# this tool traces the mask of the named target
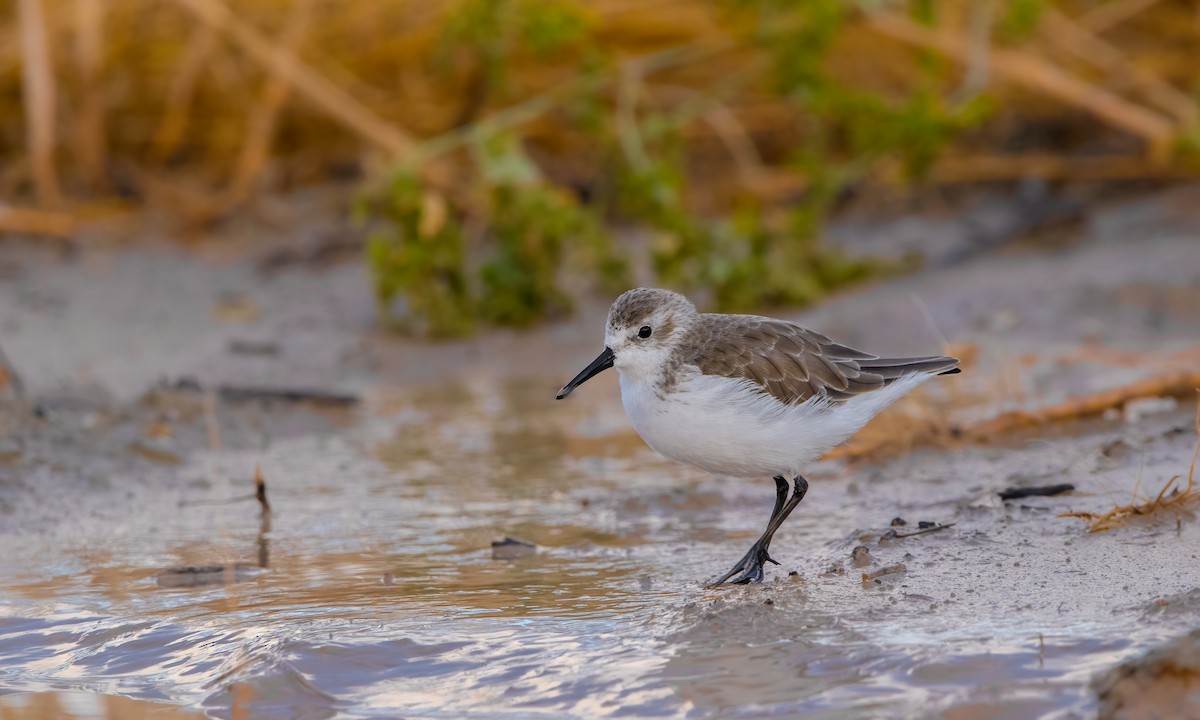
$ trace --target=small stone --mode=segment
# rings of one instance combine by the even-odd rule
[[[901,517],[896,517],[891,520],[890,526],[894,527],[905,527],[908,523]]]
[[[536,554],[538,548],[535,544],[506,536],[501,539],[492,541],[492,558],[498,560],[512,560],[530,556]]]
[[[861,545],[856,547],[852,550],[851,557],[853,563],[856,568],[866,567],[871,562],[869,549],[865,546]]]
[[[830,564],[822,574],[824,577],[835,576],[843,576],[847,573],[841,562]],[[792,571],[797,575],[799,574]]]
[[[938,523],[931,521],[918,521],[918,529],[927,529],[937,527]]]

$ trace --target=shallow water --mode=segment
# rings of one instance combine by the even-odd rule
[[[771,549],[784,563],[760,586],[709,592],[701,586],[738,558],[766,520],[774,495],[771,483],[716,479],[657,458],[631,435],[608,377],[559,404],[545,384],[477,379],[431,389],[377,391],[352,429],[279,441],[262,451],[228,451],[191,458],[168,489],[122,498],[113,493],[81,500],[130,503],[123,523],[78,522],[51,533],[13,540],[0,573],[0,693],[0,719],[55,717],[45,707],[84,708],[77,717],[136,717],[145,707],[113,696],[178,706],[217,717],[259,718],[533,716],[755,717],[770,714],[813,717],[1082,717],[1095,713],[1092,675],[1195,624],[1194,611],[1156,602],[1200,587],[1195,523],[1139,526],[1091,537],[1057,511],[1108,506],[1132,475],[1093,457],[1100,438],[1062,438],[1025,447],[913,456],[885,468],[822,467],[810,477],[813,489]],[[1016,475],[1049,472],[1081,486],[1079,495],[1002,505],[991,494]],[[1193,440],[1146,431],[1140,468],[1148,476],[1178,468]],[[240,583],[171,588],[169,567],[243,563]],[[196,504],[244,495],[255,465],[261,463],[275,511],[263,524],[255,503]],[[952,529],[900,540],[878,540],[893,516],[957,523]],[[504,534],[538,543],[538,553],[515,561],[493,560],[489,542]],[[896,563],[907,570],[864,583],[860,574]],[[853,567],[849,551],[859,543],[870,547],[870,566]]]

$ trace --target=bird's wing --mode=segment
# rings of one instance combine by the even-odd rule
[[[837,343],[823,335],[790,322],[755,316],[703,315],[695,327],[689,343],[688,363],[697,366],[703,374],[748,380],[784,404],[797,404],[821,394],[836,402],[885,387],[898,378],[913,373],[957,373],[958,359],[938,356],[899,358],[881,358]]]

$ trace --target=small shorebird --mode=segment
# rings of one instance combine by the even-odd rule
[[[557,393],[561,400],[588,379],[613,366],[619,371],[622,403],[638,434],[656,452],[712,473],[740,477],[773,476],[776,486],[775,505],[765,531],[731,570],[710,584],[761,582],[765,562],[777,563],[767,552],[775,532],[804,497],[809,485],[799,471],[830,449],[846,441],[881,410],[934,375],[959,373],[958,359],[940,356],[883,358],[841,345],[821,334],[787,321],[749,315],[701,314],[684,296],[667,290],[642,288],[626,291],[613,303],[607,318],[604,352]],[[794,477],[790,498],[787,477]]]

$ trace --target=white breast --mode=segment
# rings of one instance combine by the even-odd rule
[[[791,478],[826,451],[844,442],[882,409],[930,377],[924,374],[909,375],[881,390],[858,396],[838,406],[818,397],[797,405],[786,405],[767,394],[757,391],[749,381],[701,374],[696,368],[684,367],[684,375],[670,392],[662,392],[654,383],[634,381],[621,374],[622,402],[637,432],[656,452],[716,474],[744,477],[783,475]]]

